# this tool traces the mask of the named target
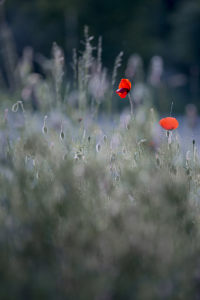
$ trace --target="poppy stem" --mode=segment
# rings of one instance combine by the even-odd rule
[[[131,110],[131,116],[133,116],[133,105],[131,97],[129,93],[128,92],[128,97],[130,102]]]

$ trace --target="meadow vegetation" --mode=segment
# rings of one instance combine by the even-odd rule
[[[101,60],[102,42],[100,37],[96,50],[92,45],[92,39],[85,27],[84,50],[80,53],[74,49],[72,66],[73,74],[71,81],[65,79],[65,65],[62,49],[54,43],[52,53],[52,60],[38,57],[45,74],[45,79],[31,71],[31,49],[27,48],[13,78],[20,81],[17,91],[11,93],[1,90],[2,106],[0,129],[1,150],[0,155],[0,299],[9,300],[13,299],[84,300],[88,299],[107,300],[200,299],[200,250],[199,205],[200,167],[194,140],[189,146],[186,158],[182,157],[180,137],[177,130],[169,131],[163,130],[161,136],[155,138],[154,126],[158,121],[157,113],[152,105],[156,90],[149,84],[149,93],[144,93],[140,104],[133,102],[133,115],[130,108],[122,124],[113,107],[115,99],[119,98],[115,91],[120,80],[116,75],[122,59],[122,52],[115,60],[113,75],[110,80]],[[142,76],[141,64],[138,64],[132,84],[138,83]],[[128,95],[124,100],[129,105]]]

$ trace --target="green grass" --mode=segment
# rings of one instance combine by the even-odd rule
[[[121,124],[117,115],[114,127],[97,122],[99,109],[103,107],[105,111],[112,112],[113,96],[117,73],[116,64],[112,81],[101,98],[99,92],[108,81],[101,60],[101,39],[98,48],[97,67],[95,73],[90,72],[94,62],[91,41],[86,28],[85,33],[85,50],[78,59],[75,50],[73,59],[74,81],[70,86],[63,79],[63,62],[61,50],[54,43],[53,77],[49,75],[46,81],[40,78],[34,85],[30,72],[21,79],[21,90],[31,89],[38,102],[38,111],[32,115],[30,98],[21,102],[18,92],[13,95],[2,94],[3,101],[2,108],[7,109],[5,119],[1,118],[0,189],[0,299],[6,300],[17,299],[34,299],[109,300],[198,299],[200,291],[200,258],[199,198],[200,170],[195,145],[188,145],[187,161],[186,166],[181,154],[181,142],[177,131],[170,132],[170,137],[160,136],[158,145],[150,145],[154,137],[153,127],[157,119],[151,107],[150,98],[144,100],[140,108],[134,111],[133,117],[127,116],[125,124]],[[92,94],[88,88],[92,78],[96,80],[97,92]],[[119,65],[121,58],[121,53],[116,61]],[[140,120],[141,113],[145,122]],[[77,102],[72,101],[73,96]]]

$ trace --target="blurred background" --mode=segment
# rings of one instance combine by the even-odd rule
[[[54,40],[62,48],[65,54],[66,76],[69,80],[72,76],[72,70],[71,65],[73,48],[80,50],[83,46],[80,42],[83,38],[84,25],[88,25],[90,34],[94,36],[93,45],[97,46],[99,36],[102,36],[102,60],[108,71],[108,76],[111,76],[116,56],[123,50],[122,66],[118,70],[117,86],[119,78],[127,76],[132,81],[136,64],[142,64],[143,72],[140,76],[153,87],[159,85],[159,90],[154,98],[154,104],[162,115],[169,113],[173,101],[173,113],[181,115],[187,112],[186,104],[193,104],[190,111],[198,112],[200,105],[199,99],[200,95],[199,82],[200,68],[200,42],[199,38],[200,28],[200,0],[122,0],[94,0],[56,0],[19,0],[7,0],[1,7],[0,17],[1,27],[0,37],[1,49],[0,65],[2,70],[1,79],[5,79],[4,86],[10,80],[6,77],[4,67],[5,58],[4,40],[6,34],[13,37],[10,42],[14,44],[18,58],[22,57],[25,46],[30,46],[33,50],[33,72],[39,73],[45,76],[39,62],[43,56],[50,59],[52,46]],[[141,88],[137,87],[136,95],[140,94]],[[6,19],[7,27],[3,26]],[[165,97],[159,100],[161,94]]]
[[[200,147],[200,124],[199,120],[200,98],[199,80],[200,74],[200,0],[4,0],[0,0],[0,217],[0,300],[61,300],[65,299],[76,300],[94,299],[99,300],[111,300],[200,299],[200,217],[199,213],[200,195],[200,159],[197,151]],[[128,78],[133,85],[130,92],[133,103],[133,119],[130,115],[130,105],[128,97],[121,99],[115,92],[122,78]],[[160,118],[170,116],[178,119],[179,127],[166,138],[166,132],[159,124]]]

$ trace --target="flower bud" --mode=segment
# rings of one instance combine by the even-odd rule
[[[96,147],[97,152],[99,152],[101,149],[101,144],[97,144]]]
[[[18,108],[19,107],[18,102],[16,103],[12,106],[12,110],[13,112],[17,112]]]
[[[61,130],[60,135],[61,140],[63,140],[65,135],[64,134],[63,130],[62,132]]]
[[[47,134],[48,130],[47,126],[43,126],[42,130],[44,134]]]

